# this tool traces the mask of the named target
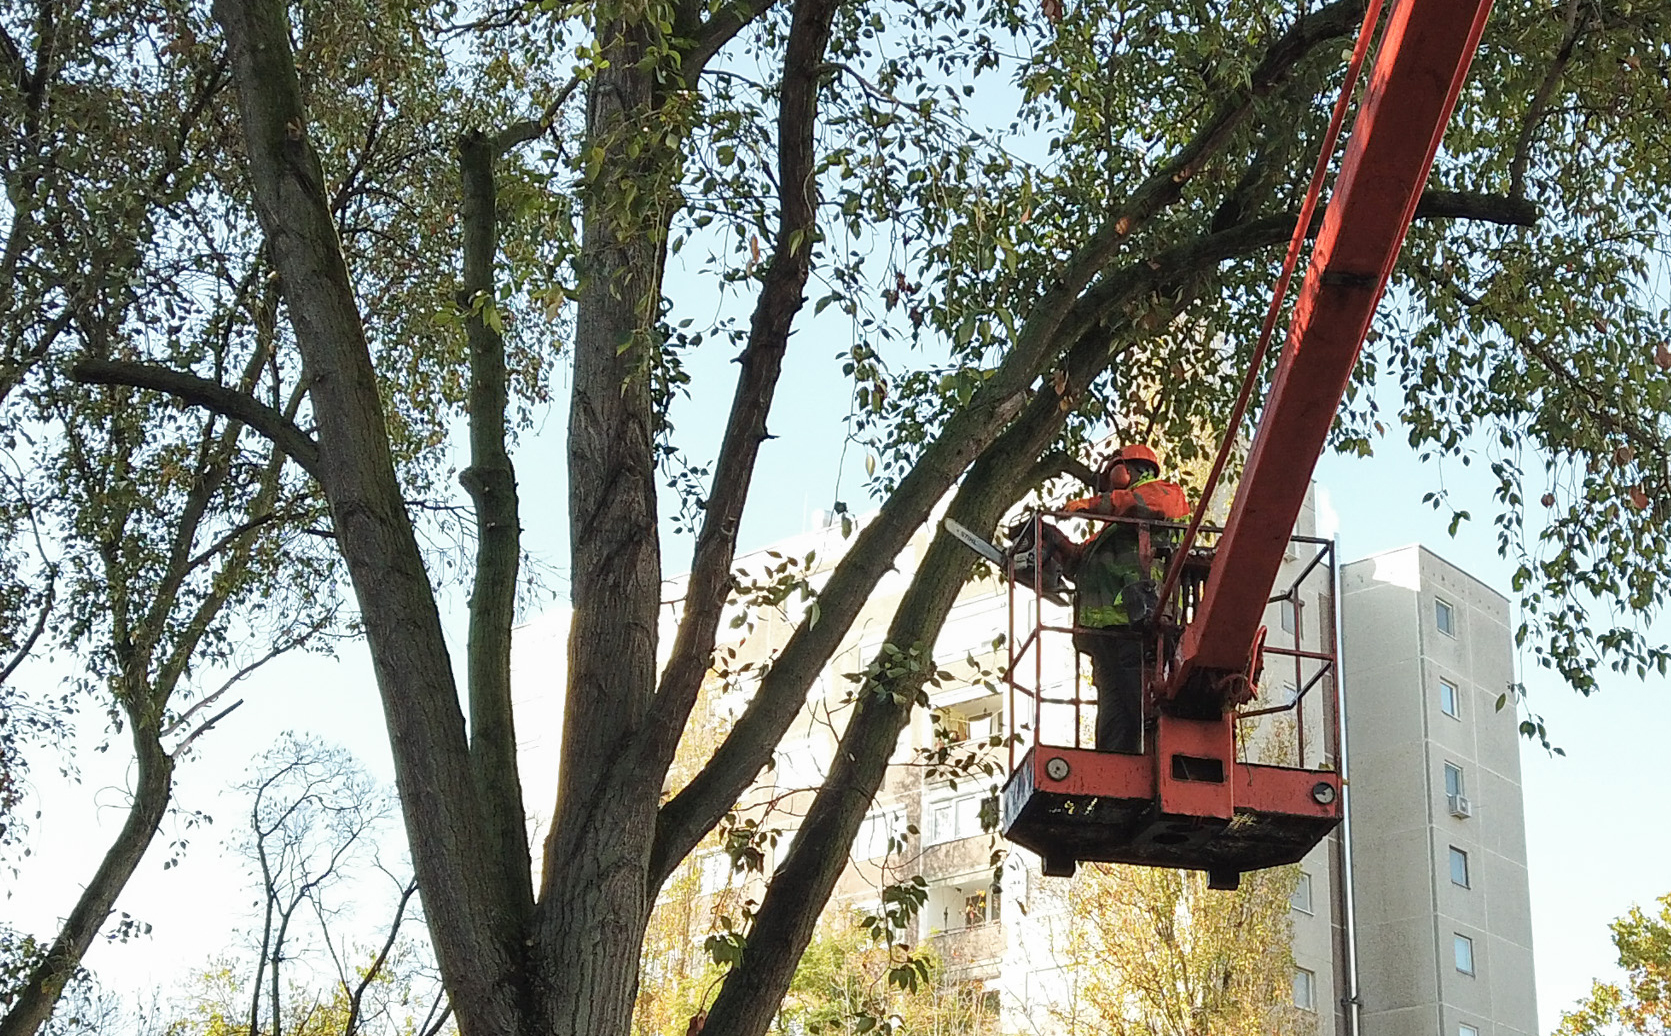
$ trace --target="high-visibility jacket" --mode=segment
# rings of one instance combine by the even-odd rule
[[[1128,523],[1108,523],[1081,546],[1079,563],[1075,576],[1075,617],[1077,625],[1097,628],[1129,625],[1131,621],[1123,596],[1124,588],[1145,579],[1157,579],[1162,575],[1158,565],[1151,565],[1152,571],[1144,574],[1140,560],[1138,528]],[[1161,521],[1176,521],[1188,518],[1191,508],[1180,485],[1149,475],[1124,490],[1115,490],[1072,501],[1064,509],[1095,515]]]

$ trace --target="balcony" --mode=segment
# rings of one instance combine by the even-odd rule
[[[932,947],[941,956],[948,978],[959,981],[996,978],[1005,948],[1005,932],[1002,922],[992,921],[948,931],[934,932],[929,939]]]

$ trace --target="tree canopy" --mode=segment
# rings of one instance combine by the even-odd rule
[[[1209,891],[1203,874],[1195,872],[1095,865],[1077,876],[1069,898],[1076,923],[1070,955],[1084,977],[1067,1017],[1074,1032],[1104,1032],[1119,1036],[1188,1036],[1204,1032],[1233,1036],[1303,1036],[1316,1030],[1315,1005],[1296,1007],[1290,900],[1298,880],[1297,867],[1275,868],[1249,874],[1234,894]]]
[[[1659,898],[1657,913],[1648,913],[1634,905],[1628,913],[1611,923],[1612,940],[1618,952],[1618,964],[1625,974],[1624,982],[1594,982],[1591,992],[1562,1017],[1555,1036],[1602,1036],[1606,1034],[1654,1036],[1671,1030],[1671,991],[1667,985],[1671,970],[1671,895]]]
[[[132,824],[0,1027],[5,1036],[36,1032],[165,812],[177,754],[217,710],[187,711],[259,659],[337,630],[365,637],[382,697],[415,870],[453,1008],[463,1033],[628,1032],[644,930],[661,886],[761,771],[872,590],[941,502],[965,526],[985,531],[1105,432],[1168,442],[1186,463],[1237,389],[1363,4],[1096,0],[1018,5],[962,0],[610,0],[574,5],[225,0],[147,5],[31,0],[0,12],[0,169],[6,181],[0,415],[6,452],[0,652],[75,657],[89,697],[119,716],[140,767]],[[1644,633],[1666,590],[1668,337],[1660,260],[1670,193],[1671,3],[1504,0],[1497,6],[1334,439],[1363,453],[1394,426],[1420,448],[1487,467],[1496,483],[1501,550],[1516,561],[1528,649],[1582,691],[1602,668],[1664,672],[1668,655]],[[835,763],[758,907],[708,1018],[713,1031],[761,1036],[777,1011],[900,733],[934,673],[933,644],[972,560],[941,535],[925,551],[844,727]],[[745,593],[731,569],[768,432],[784,365],[812,364],[850,405],[839,435],[870,457],[867,500],[836,501],[852,540],[816,591],[797,567],[774,589]],[[568,529],[569,652],[559,792],[538,856],[528,846],[508,675],[526,528],[556,521]],[[776,603],[789,586],[816,597],[790,638],[750,680],[750,702],[691,778],[663,788],[734,597]],[[522,509],[513,457],[557,371],[568,387],[565,515]],[[711,453],[674,424],[681,398],[723,396],[733,399]],[[454,665],[443,636],[442,599],[468,585],[467,656]],[[663,580],[690,571],[665,641]],[[735,360],[734,382],[696,374],[713,351]],[[662,557],[668,530],[689,533],[689,559]],[[6,665],[2,694],[42,702]]]

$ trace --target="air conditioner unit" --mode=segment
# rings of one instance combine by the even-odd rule
[[[1465,795],[1457,794],[1451,794],[1447,796],[1448,800],[1449,811],[1452,816],[1460,818],[1467,818],[1471,816],[1472,810],[1471,803]]]

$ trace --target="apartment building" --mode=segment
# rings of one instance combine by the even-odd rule
[[[1347,700],[1352,846],[1338,830],[1303,859],[1293,903],[1293,1003],[1316,1016],[1318,1036],[1534,1036],[1536,1023],[1515,709],[1493,707],[1513,677],[1507,602],[1492,590],[1418,546],[1338,566],[1341,671]],[[1015,616],[1005,587],[987,579],[967,586],[936,643],[935,659],[956,677],[930,688],[930,710],[917,710],[857,839],[832,908],[874,910],[884,885],[919,874],[929,883],[914,935],[940,953],[951,981],[979,983],[999,1005],[1005,1032],[1057,1032],[1080,977],[1063,962],[1072,922],[1066,879],[1045,877],[1032,854],[1007,846],[988,829],[1009,754],[988,741],[1019,729],[997,669],[1007,660],[1001,637],[1040,620],[1032,595],[1018,595]],[[1300,702],[1294,711],[1243,726],[1249,744],[1296,738],[1304,765],[1334,764],[1340,748],[1328,677],[1279,653],[1284,646],[1313,651],[1337,646],[1333,544],[1306,540],[1315,525],[1308,503],[1276,590],[1266,618],[1270,647],[1260,704]],[[928,541],[926,532],[906,547],[810,694],[807,709],[779,746],[776,762],[747,801],[764,827],[780,832],[771,854],[781,858],[836,746],[855,675],[881,646],[890,617]],[[836,529],[818,528],[755,558],[760,565],[817,553],[808,581],[816,588],[846,546]],[[762,618],[739,644],[735,664],[766,657],[801,617],[791,608]],[[940,752],[996,767],[995,774],[950,780],[926,763]],[[1084,678],[1067,648],[1051,654],[1040,678],[1060,689]],[[723,855],[712,849],[696,863],[706,892],[736,880]],[[740,711],[748,693],[746,680],[715,688],[715,711]],[[1067,625],[1067,616],[1045,605],[1044,623]],[[994,852],[1011,849],[995,871]]]
[[[1537,1030],[1529,897],[1509,606],[1504,596],[1424,548],[1410,545],[1343,566],[1341,596],[1351,773],[1357,928],[1364,1032],[1370,1036],[1534,1036]]]

